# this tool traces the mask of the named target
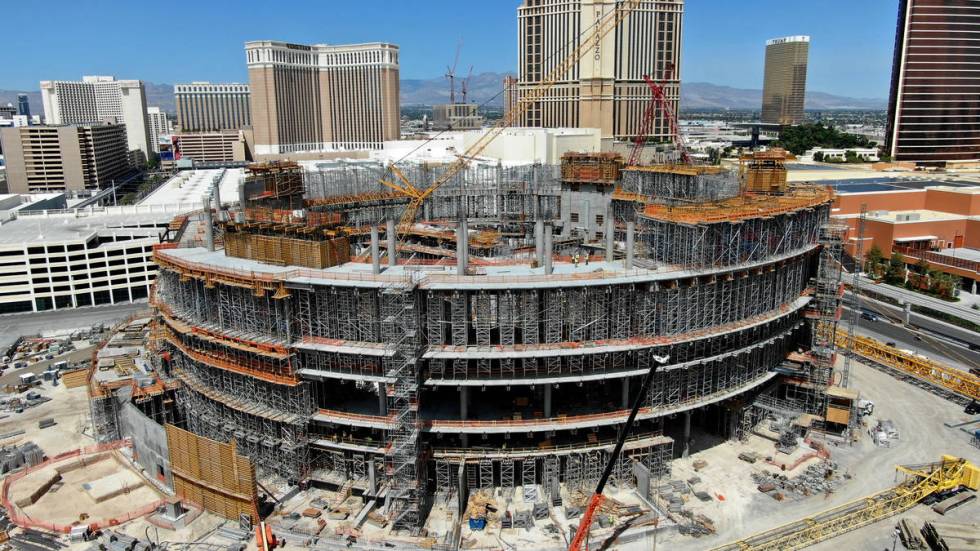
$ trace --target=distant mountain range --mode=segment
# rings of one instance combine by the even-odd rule
[[[717,109],[754,110],[761,109],[762,90],[745,89],[701,82],[683,83],[681,91],[681,110]],[[447,103],[449,99],[449,87],[445,78],[440,77],[428,79],[401,79],[401,105],[429,105]],[[878,98],[852,98],[814,91],[808,91],[804,108],[812,110],[851,109],[885,109],[888,101]],[[502,81],[508,73],[488,72],[472,76],[468,88],[468,101],[498,107],[503,105]],[[171,114],[175,113],[175,104],[173,94],[173,85],[144,82],[148,106],[156,106]],[[39,91],[27,91],[32,114],[44,114]],[[0,90],[0,105],[16,104],[17,94],[24,92],[13,90]],[[457,99],[461,99],[459,84],[457,84]]]
[[[709,109],[738,109],[761,110],[762,98],[762,89],[744,89],[701,82],[683,83],[681,90],[681,109],[686,110]],[[856,98],[839,96],[817,91],[807,91],[805,101],[805,109],[812,110],[850,109],[867,110],[883,109],[887,108],[887,100],[878,98]]]
[[[147,107],[154,106],[159,107],[167,113],[175,114],[175,102],[173,94],[173,84],[157,84],[149,82],[144,82],[147,102]],[[27,91],[13,90],[0,90],[0,105],[17,105],[17,95],[21,93],[27,93],[32,115],[43,115],[43,108],[40,91],[36,90]]]

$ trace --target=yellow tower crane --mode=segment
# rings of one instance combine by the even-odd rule
[[[420,189],[411,183],[405,175],[392,164],[389,168],[399,183],[390,180],[381,180],[382,184],[408,197],[409,201],[399,221],[398,231],[404,235],[414,222],[418,210],[425,200],[467,166],[467,160],[478,156],[505,130],[523,117],[533,105],[544,97],[546,93],[559,83],[587,53],[592,52],[605,36],[618,27],[640,3],[640,0],[622,0],[612,11],[601,18],[591,28],[592,33],[583,33],[578,44],[565,58],[558,62],[539,84],[526,90],[521,96],[514,108],[509,110],[491,129],[484,133],[448,166],[444,173],[425,189]]]

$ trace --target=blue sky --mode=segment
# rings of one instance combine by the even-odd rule
[[[516,64],[516,9],[520,0],[237,0],[170,0],[152,3],[135,0],[50,0],[41,4],[28,1],[4,2],[5,26],[0,35],[6,55],[0,75],[0,89],[37,89],[40,79],[77,79],[83,74],[108,74],[160,83],[188,82],[192,80],[247,81],[242,42],[257,39],[278,39],[304,43],[327,42],[391,41],[401,46],[402,78],[428,78],[440,76],[451,61],[457,42],[462,38],[461,71],[473,64],[475,73],[512,71]],[[859,97],[887,97],[898,0],[824,0],[816,3],[799,0],[687,0],[685,15],[682,78],[687,82],[701,81],[746,88],[761,88],[765,39],[799,33],[812,35],[808,89]]]

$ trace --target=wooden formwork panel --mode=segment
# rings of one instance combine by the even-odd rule
[[[90,368],[85,368],[72,371],[61,373],[62,384],[67,388],[75,388],[85,386],[87,383]]]
[[[225,254],[232,257],[251,259],[271,264],[298,266],[321,269],[350,261],[350,246],[347,237],[340,237],[318,241],[230,232],[225,235]]]
[[[254,521],[258,520],[257,504],[258,494],[254,467],[248,459],[238,455],[233,442],[223,443],[208,439],[168,424],[166,429],[170,459],[174,482],[174,489],[178,497],[203,509],[231,520],[237,520],[242,513],[249,514]]]

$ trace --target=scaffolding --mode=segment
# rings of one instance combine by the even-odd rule
[[[167,374],[182,383],[176,398],[188,431],[220,442],[232,441],[263,475],[359,489],[384,501],[381,511],[394,529],[420,534],[433,495],[494,487],[522,488],[525,498],[556,497],[559,485],[585,490],[597,482],[612,446],[602,440],[623,422],[630,385],[664,355],[672,362],[656,372],[641,405],[641,424],[613,472],[613,482],[626,489],[636,484],[635,472],[667,475],[674,443],[662,435],[665,417],[714,405],[725,416],[727,404],[773,381],[784,360],[808,340],[807,303],[825,301],[827,273],[813,280],[820,257],[840,253],[821,231],[830,212],[828,189],[798,186],[775,198],[739,194],[734,172],[702,167],[635,167],[623,170],[614,224],[637,221],[639,257],[671,267],[663,270],[623,269],[612,263],[573,274],[538,275],[531,264],[537,226],[548,224],[567,248],[582,246],[581,238],[563,236],[562,204],[569,202],[569,169],[578,183],[609,180],[614,158],[576,158],[581,166],[525,165],[516,168],[476,161],[426,197],[415,225],[400,227],[394,265],[387,274],[354,265],[371,254],[365,238],[398,217],[410,198],[396,190],[406,180],[419,190],[429,189],[448,169],[443,165],[409,164],[387,167],[367,161],[326,165],[304,172],[294,165],[253,170],[244,190],[251,200],[224,232],[224,254],[276,265],[303,266],[309,251],[293,245],[344,239],[353,261],[338,254],[330,269],[268,268],[209,252],[158,250],[159,273],[154,291],[160,326],[157,335]],[[441,270],[459,251],[453,225],[463,217],[471,223],[465,246],[473,255],[467,275]],[[477,419],[466,413],[471,388],[516,397],[512,407],[488,403]],[[752,416],[728,422],[731,433],[751,431]],[[299,174],[303,210],[294,210]]]
[[[417,362],[420,346],[420,338],[414,288],[390,287],[382,291],[382,309],[381,316],[384,333],[388,338],[392,355],[385,359],[385,375],[395,382],[387,385],[387,409],[392,426],[386,433],[385,470],[389,485],[387,505],[389,518],[394,528],[411,530],[416,533],[421,528],[425,478],[421,454],[419,403],[419,374]]]
[[[846,227],[828,224],[821,227],[820,234],[821,251],[818,266],[811,314],[812,320],[811,345],[812,367],[806,381],[823,390],[834,383],[834,364],[836,357],[836,334],[842,311],[843,286],[841,279],[842,240]]]
[[[623,168],[621,183],[616,193],[620,199],[630,199],[646,203],[669,204],[700,203],[714,202],[738,196],[739,185],[736,173],[726,168],[714,166],[664,165],[632,166]]]

